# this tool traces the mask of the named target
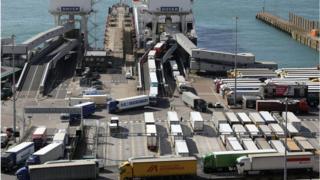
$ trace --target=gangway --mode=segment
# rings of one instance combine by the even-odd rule
[[[180,46],[191,56],[192,56],[192,50],[197,48],[195,44],[183,34],[182,33],[178,33],[173,36],[173,37]]]
[[[13,46],[12,44],[2,46],[2,54],[27,54],[28,51],[31,50],[36,47],[48,40],[57,36],[63,35],[65,33],[75,28],[73,23],[67,23],[62,26],[57,26],[46,31],[40,33],[21,43],[22,44],[17,44]]]
[[[177,49],[178,45],[176,43],[172,45],[167,51],[162,58],[162,64],[166,63],[166,62],[171,56],[175,51]]]

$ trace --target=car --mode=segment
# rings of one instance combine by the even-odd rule
[[[11,88],[2,88],[1,93],[1,100],[5,100],[13,95],[13,92],[12,94]]]
[[[69,120],[70,118],[70,114],[66,113],[63,113],[60,115],[60,119],[63,120]]]
[[[214,108],[214,107],[213,103],[209,102],[208,104],[208,108]]]
[[[224,107],[220,104],[222,103],[217,102],[216,104],[215,102],[214,108],[222,108]]]
[[[101,85],[95,85],[91,87],[95,88],[97,90],[103,90],[103,86]]]

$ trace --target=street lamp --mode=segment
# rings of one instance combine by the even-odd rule
[[[285,140],[284,144],[286,148],[287,146],[287,134],[288,136],[287,129],[287,121],[288,105],[289,101],[287,97],[286,97],[284,101],[281,103],[285,103],[285,119],[284,117],[285,123]],[[284,159],[284,180],[287,180],[287,151],[285,148]]]
[[[12,81],[13,87],[12,86],[13,94],[13,129],[14,141],[16,144],[16,136],[15,138],[16,132],[16,85],[15,80],[16,82],[15,77],[15,62],[14,53],[15,39],[15,35],[12,35],[12,67],[13,65],[12,69],[13,77]]]
[[[236,104],[237,92],[237,23],[239,18],[237,15],[235,18],[236,22],[235,33],[235,54],[234,65],[235,79],[234,98],[234,106],[238,105]]]

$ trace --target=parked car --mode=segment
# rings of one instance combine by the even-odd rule
[[[214,108],[222,108],[224,107],[220,104],[222,103],[217,102],[219,103],[215,103]]]

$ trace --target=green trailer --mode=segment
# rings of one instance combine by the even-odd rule
[[[230,168],[235,167],[237,158],[251,154],[271,153],[276,153],[277,151],[273,149],[266,149],[268,150],[263,150],[251,151],[247,150],[239,151],[224,151],[212,152],[206,155],[202,158],[202,163],[203,171],[206,173],[217,171],[221,171]]]

